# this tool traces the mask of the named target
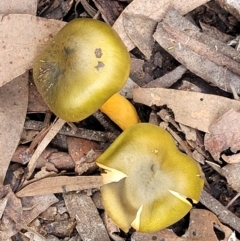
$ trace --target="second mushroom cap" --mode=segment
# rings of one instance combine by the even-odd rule
[[[104,206],[108,214],[112,219],[123,231],[127,232],[131,226],[141,232],[153,232],[169,226],[181,219],[192,207],[190,200],[194,203],[198,203],[203,186],[200,168],[192,158],[180,152],[175,145],[174,140],[168,132],[157,126],[145,123],[141,123],[133,126],[124,131],[114,142],[96,161],[99,167],[103,169],[103,185],[101,189],[102,198]]]

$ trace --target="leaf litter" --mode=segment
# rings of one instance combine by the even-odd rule
[[[187,91],[162,89],[157,87],[168,88],[185,74],[187,69],[200,76],[207,81],[231,93],[233,91],[239,94],[238,79],[238,57],[235,51],[230,50],[225,45],[221,49],[221,44],[217,45],[219,52],[211,52],[212,46],[216,46],[216,42],[209,40],[207,35],[199,34],[195,27],[190,35],[192,41],[186,42],[189,33],[184,36],[178,30],[178,24],[186,19],[176,20],[176,26],[169,21],[169,16],[174,13],[177,18],[181,17],[177,12],[168,10],[173,7],[183,14],[209,1],[171,1],[162,1],[161,4],[155,0],[139,4],[139,0],[133,0],[124,10],[113,26],[123,38],[126,45],[130,51],[136,45],[145,56],[147,61],[151,61],[151,55],[154,50],[153,37],[164,49],[164,44],[159,36],[159,31],[165,31],[164,35],[173,34],[172,38],[177,36],[176,41],[177,45],[172,49],[173,45],[166,44],[165,49],[183,64],[173,72],[169,71],[164,78],[155,79],[144,86],[149,88],[139,88],[140,84],[133,82],[129,79],[127,88],[121,93],[141,104],[147,105],[153,109],[167,106],[173,113],[173,120],[162,119],[162,124],[174,135],[171,125],[175,127],[179,132],[190,135],[187,146],[179,135],[178,141],[185,152],[192,153],[193,145],[203,157],[202,163],[204,167],[204,160],[209,158],[202,148],[202,141],[199,137],[199,131],[208,135],[212,135],[212,128],[218,118],[225,118],[225,113],[232,109],[239,112],[239,101],[219,96]],[[116,240],[126,240],[118,235],[111,234],[105,227],[91,198],[97,191],[102,184],[99,176],[78,176],[71,177],[65,176],[60,167],[47,171],[46,166],[40,166],[41,170],[34,173],[39,158],[53,138],[59,131],[64,123],[59,119],[59,125],[54,133],[48,132],[30,158],[29,173],[25,173],[21,166],[15,166],[13,170],[20,180],[14,177],[8,178],[13,184],[17,179],[23,182],[15,188],[7,186],[1,190],[1,236],[4,241],[14,235],[24,235],[17,232],[23,229],[27,230],[24,237],[33,237],[37,240],[46,240],[40,233],[50,234],[58,236],[70,234],[75,225],[71,220],[63,218],[65,210],[61,215],[62,220],[47,224],[34,231],[31,229],[37,227],[35,222],[39,219],[39,215],[60,202],[53,193],[62,193],[70,216],[77,222],[76,229],[83,240],[98,238],[100,233],[104,240],[110,240],[109,236]],[[55,20],[48,20],[30,15],[20,14],[26,13],[24,9],[14,12],[1,12],[9,15],[3,16],[0,28],[3,37],[2,47],[7,50],[2,52],[1,58],[6,60],[0,67],[1,75],[0,84],[2,92],[9,81],[12,85],[11,89],[16,89],[13,79],[31,68],[36,55],[66,22]],[[219,229],[225,235],[223,240],[237,240],[232,230],[222,224],[219,220],[239,232],[239,221],[235,215],[225,208],[204,190],[200,202],[213,212],[193,208],[190,214],[190,224],[187,232],[181,238],[168,229],[163,230],[156,234],[145,235],[134,232],[130,240],[146,240],[160,238],[171,238],[171,240],[201,240],[211,237],[211,240],[219,240],[212,228]],[[208,60],[211,66],[218,67],[221,71],[228,66],[224,76],[227,81],[224,86],[219,82],[213,81],[215,75],[210,71],[207,76],[201,73]],[[10,149],[4,148],[3,152],[9,151],[2,173],[3,179],[20,138],[24,123],[21,123],[13,144]],[[201,56],[197,56],[196,63],[205,62],[205,65],[193,66],[187,59],[195,53],[199,55],[200,51],[195,47],[196,43],[205,48],[203,61]],[[41,108],[37,106],[40,101],[34,102],[34,97],[28,107],[29,113],[46,113],[50,110],[43,104]],[[234,165],[229,164],[222,167],[229,184],[233,187],[239,181],[232,181]],[[218,147],[215,156],[221,157],[226,163],[230,156],[221,153],[227,149],[225,144],[223,149]],[[14,128],[7,131],[6,127],[10,122],[0,127],[1,133],[14,133],[17,118],[11,116],[14,122]],[[27,99],[27,92],[25,92],[25,100],[23,108],[17,112],[21,114],[20,122],[26,117]],[[91,149],[81,157],[91,164],[95,157],[88,156]],[[147,23],[148,17],[151,28],[146,24],[139,29],[134,21],[141,21]],[[230,138],[223,134],[221,138],[226,142],[230,149],[235,143],[229,142]],[[78,152],[73,156],[80,158],[82,150],[77,150],[70,146],[69,152]],[[6,33],[16,25],[23,27],[11,32],[11,36],[6,37]],[[9,222],[7,218],[11,219],[11,228],[7,232],[3,222]],[[31,128],[36,128],[39,123],[26,121]],[[4,107],[4,111],[15,109],[14,104],[10,104],[11,107]],[[233,150],[235,158],[234,163],[237,159],[238,146]],[[33,8],[26,3],[26,7],[30,9],[27,13],[33,14]],[[155,123],[159,124],[160,115],[155,115]],[[141,32],[146,33],[145,39],[140,40]],[[12,99],[15,94],[11,94],[3,99]],[[187,52],[185,59],[183,49],[178,49],[180,40],[180,46]],[[218,127],[221,131],[226,124],[225,122]],[[185,128],[187,127],[198,131],[194,133]],[[16,95],[17,99],[22,101],[24,97]],[[91,165],[83,169],[86,171],[91,169]],[[67,141],[63,139],[63,145],[67,146]],[[19,31],[24,34],[17,38]],[[12,213],[9,208],[14,211],[17,207],[17,212]],[[221,62],[229,58],[233,58],[229,61]],[[143,63],[142,72],[146,71]],[[163,25],[170,24],[168,29]],[[153,36],[154,31],[157,24],[159,24]],[[200,227],[199,223],[207,223]],[[146,27],[150,31],[143,31]],[[91,141],[87,144],[91,148]],[[108,148],[105,143],[103,149]],[[78,214],[76,214],[79,207],[81,207]],[[42,202],[46,205],[37,205]],[[63,231],[64,224],[67,230]],[[117,228],[116,233],[121,234]],[[213,58],[219,54],[219,58]],[[138,87],[135,91],[132,87]],[[76,141],[75,145],[81,145]],[[85,172],[79,171],[79,175]],[[72,192],[81,190],[84,192]],[[72,200],[79,204],[73,204]],[[76,157],[75,163],[79,162]],[[21,13],[16,15],[10,13]],[[191,23],[187,22],[189,28]],[[10,0],[8,4],[13,4]],[[171,28],[171,32],[166,33]],[[63,136],[67,133],[63,131]],[[66,160],[66,155],[62,160]]]

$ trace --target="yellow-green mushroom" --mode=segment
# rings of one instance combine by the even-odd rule
[[[199,201],[204,182],[201,176],[201,171],[197,163],[190,157],[178,150],[171,135],[165,130],[155,125],[146,123],[141,123],[133,126],[124,131],[96,161],[98,166],[102,168],[103,185],[101,188],[102,201],[107,213],[114,222],[126,233],[131,226],[135,229],[141,232],[154,232],[167,227],[175,223],[187,214],[192,206],[191,202],[196,203]]]
[[[138,122],[138,116],[135,109],[130,102],[125,99],[117,93],[124,85],[129,75],[130,69],[130,57],[126,47],[119,36],[110,26],[103,22],[97,20],[87,19],[75,19],[64,26],[56,35],[37,58],[33,68],[33,75],[34,81],[38,90],[49,107],[55,115],[69,122],[80,121],[86,118],[103,106],[102,111],[108,115],[118,125],[123,129],[125,129]],[[120,111],[125,113],[122,119],[117,118]],[[114,94],[114,99],[112,104],[111,99]]]

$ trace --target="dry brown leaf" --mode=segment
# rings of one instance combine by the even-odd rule
[[[76,228],[82,240],[93,240],[110,241],[110,239],[108,235],[102,220],[100,217],[98,212],[91,198],[87,194],[81,193],[65,193],[64,196],[65,203],[71,218],[76,219],[77,223]]]
[[[145,241],[156,240],[177,241],[182,241],[187,240],[181,237],[178,237],[172,230],[168,229],[164,229],[154,233],[144,233],[134,232],[132,236],[131,237],[131,241]]]
[[[236,163],[240,163],[240,153],[236,153],[238,154],[234,154],[230,156],[228,156],[224,154],[221,156],[224,161],[231,164]]]
[[[232,164],[228,164],[221,169],[221,174],[226,177],[228,184],[235,190],[240,193],[240,175],[239,177],[240,169],[240,163],[234,163]]]
[[[240,149],[240,131],[239,133],[240,125],[240,113],[235,111],[236,110],[231,109],[212,123],[210,127],[209,128],[209,133],[205,135],[204,142],[206,150],[208,150],[216,161],[219,161],[222,152],[229,150],[233,153],[237,153]],[[240,102],[238,101],[238,102],[240,106]]]
[[[0,161],[1,165],[0,174],[0,185],[2,185],[4,180],[7,169],[11,160],[13,154],[19,142],[24,124],[27,109],[28,97],[28,73],[25,73],[4,86],[0,88],[0,147]]]
[[[213,213],[207,210],[199,209],[192,209],[190,212],[190,216],[189,227],[187,231],[183,236],[179,237],[172,231],[167,229],[162,230],[158,232],[150,234],[145,234],[136,232],[131,236],[131,241],[144,241],[155,240],[188,241],[202,241],[204,240],[219,241],[214,231],[214,228],[219,228],[223,232],[225,237],[222,241],[229,241],[229,236],[233,233],[231,229],[223,225]]]
[[[0,191],[0,196],[2,200],[7,199],[6,207],[3,213],[0,224],[0,240],[4,240],[3,241],[7,240],[14,235],[25,226],[25,223],[22,214],[23,214],[22,205],[20,199],[17,198],[12,191],[9,185],[5,186],[1,186]]]
[[[193,1],[185,0],[171,0],[173,1],[165,0],[134,0],[126,7],[120,16],[114,24],[113,27],[118,33],[124,42],[130,52],[135,46],[126,33],[123,26],[123,13],[126,13],[131,15],[136,14],[145,16],[157,21],[160,21],[164,16],[170,7],[172,7],[178,10],[181,14],[185,14],[189,12],[199,6],[209,1],[210,0],[191,0]]]
[[[188,230],[186,234],[187,238],[186,240],[193,241],[202,241],[204,240],[219,241],[219,240],[214,231],[214,228],[220,229],[224,234],[224,239],[220,239],[223,241],[228,241],[231,234],[232,234],[232,230],[228,227],[222,224],[218,219],[216,215],[209,211],[204,209],[192,209],[190,212],[190,221]]]
[[[37,91],[36,86],[30,83],[29,88],[29,94],[28,109],[28,113],[41,113],[50,112],[50,111],[48,107],[41,96],[39,92]]]
[[[13,79],[22,74],[27,70],[31,69],[33,64],[34,60],[40,51],[44,48],[45,44],[51,40],[52,38],[66,23],[61,21],[55,20],[48,20],[30,15],[26,14],[10,14],[8,15],[1,15],[0,30],[0,34],[1,38],[0,47],[2,50],[0,53],[0,59],[5,61],[1,61],[0,66],[0,86],[4,85]]]
[[[19,1],[13,0],[9,0],[7,1],[0,1],[0,10],[1,14],[30,14],[35,15],[37,10],[37,0],[23,0]]]
[[[159,106],[167,105],[168,108],[172,109],[176,121],[180,123],[205,132],[209,132],[209,128],[212,123],[218,118],[229,110],[233,109],[240,112],[240,102],[238,101],[219,96],[187,91],[177,90],[172,89],[154,88],[138,88],[133,90],[133,99],[135,102],[144,104],[150,107],[154,105]]]
[[[56,193],[61,193],[73,191],[78,191],[87,189],[98,188],[102,185],[102,180],[101,176],[79,176],[73,177],[63,176],[60,176],[56,177],[48,177],[30,184],[22,189],[16,194],[18,197],[33,196],[49,194]]]

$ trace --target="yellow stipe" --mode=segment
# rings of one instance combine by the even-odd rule
[[[127,99],[118,93],[116,93],[105,102],[104,105],[99,109],[105,114],[123,130],[125,130],[135,124],[139,123],[139,118],[135,108]]]

